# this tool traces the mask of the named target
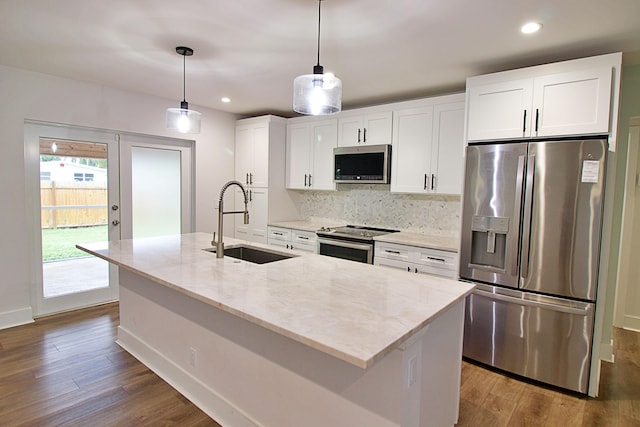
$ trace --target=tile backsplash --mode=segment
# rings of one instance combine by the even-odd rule
[[[425,234],[458,237],[460,224],[460,196],[402,194],[390,193],[388,185],[372,184],[338,184],[338,191],[295,191],[297,201],[302,219],[313,219],[343,222],[353,224],[395,229]]]

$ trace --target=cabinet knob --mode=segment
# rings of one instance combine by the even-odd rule
[[[120,224],[120,221],[116,219],[112,221],[112,225],[116,226]]]

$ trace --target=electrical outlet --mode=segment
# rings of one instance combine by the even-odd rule
[[[190,351],[189,358],[189,362],[192,367],[196,367],[197,363],[197,350],[192,347],[188,350]]]
[[[418,357],[414,356],[409,359],[408,364],[408,387],[411,387],[417,380],[417,358]]]

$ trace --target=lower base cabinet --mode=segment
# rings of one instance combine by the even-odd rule
[[[454,252],[397,244],[382,242],[375,242],[374,264],[403,270],[412,273],[428,274],[453,279],[457,279],[458,254]]]
[[[314,253],[318,253],[317,241],[317,237],[316,233],[307,231],[278,227],[268,226],[268,245],[275,246],[286,249],[304,251]]]

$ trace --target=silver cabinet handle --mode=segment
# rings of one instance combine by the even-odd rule
[[[432,174],[431,177],[431,190],[435,190],[435,174]]]
[[[390,253],[400,255],[400,251],[397,251],[385,249],[386,254],[387,253]]]
[[[434,257],[428,256],[427,259],[434,261],[436,261],[444,263],[447,261],[443,258]]]
[[[313,186],[312,185],[312,176],[313,175],[309,174],[309,187]]]
[[[252,185],[253,183],[253,174],[251,173],[249,173],[249,184]]]
[[[246,177],[245,182],[246,185],[249,185],[249,173],[246,173]]]
[[[423,189],[426,190],[427,188],[427,175],[425,172],[424,177],[424,182]]]

